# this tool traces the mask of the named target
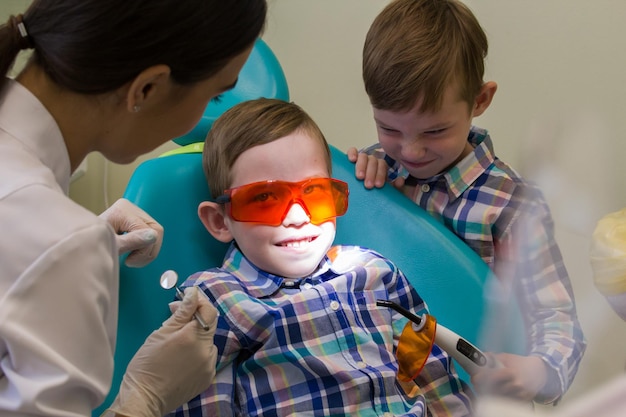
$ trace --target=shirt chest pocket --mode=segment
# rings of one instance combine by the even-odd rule
[[[349,293],[345,295],[345,299],[340,302],[347,319],[352,325],[360,328],[368,333],[385,333],[387,329],[390,335],[392,331],[391,328],[389,309],[375,305],[378,299],[387,299],[387,294],[383,291],[364,291],[362,292]]]

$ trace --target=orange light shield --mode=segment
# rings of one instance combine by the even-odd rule
[[[434,343],[436,331],[436,320],[434,316],[428,315],[422,315],[423,321],[416,330],[414,323],[410,321],[406,324],[400,337],[396,354],[399,366],[397,379],[402,382],[409,382],[414,380],[419,374],[423,368],[431,352]]]

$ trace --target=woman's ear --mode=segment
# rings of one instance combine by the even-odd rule
[[[483,84],[478,95],[476,97],[472,111],[472,117],[477,117],[484,113],[491,103],[494,96],[497,90],[497,84],[492,81],[488,81]]]
[[[126,98],[127,106],[127,110],[131,112],[138,112],[158,91],[166,91],[166,82],[168,81],[171,71],[169,66],[160,64],[150,67],[142,71],[134,78],[129,87]]]
[[[232,234],[226,224],[224,210],[223,206],[217,203],[208,201],[204,201],[199,204],[198,211],[198,216],[205,227],[213,237],[222,242],[228,243],[233,240]]]

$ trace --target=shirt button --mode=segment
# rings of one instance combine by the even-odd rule
[[[382,415],[385,417],[393,417],[393,414],[389,412],[386,412]]]
[[[330,308],[334,311],[335,311],[339,310],[340,306],[339,302],[338,302],[334,300],[330,302]]]
[[[430,186],[427,184],[422,184],[421,187],[422,192],[426,193],[430,191]]]
[[[356,364],[357,368],[362,369],[366,368],[367,366],[367,364],[366,363],[362,361],[360,361],[356,362]]]

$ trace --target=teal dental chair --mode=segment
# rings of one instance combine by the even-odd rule
[[[333,177],[346,181],[351,189],[347,214],[337,220],[336,244],[356,244],[374,249],[395,262],[417,289],[438,321],[480,347],[484,347],[484,330],[491,326],[488,319],[497,314],[502,321],[501,305],[495,302],[490,271],[480,258],[459,239],[424,211],[390,186],[368,191],[354,176],[354,166],[340,150],[332,146]],[[168,304],[175,298],[174,290],[161,289],[159,278],[165,270],[174,270],[179,274],[179,284],[189,275],[221,264],[228,245],[217,241],[206,231],[197,216],[197,207],[201,201],[211,199],[202,168],[200,144],[194,142],[202,142],[216,114],[208,114],[197,128],[177,143],[187,145],[160,157],[146,161],[137,167],[128,184],[124,197],[141,207],[157,220],[165,229],[163,244],[159,256],[143,269],[127,268],[121,261],[119,322],[115,358],[115,372],[111,392],[101,407],[93,412],[96,417],[114,398],[128,362],[150,333],[169,316]],[[272,91],[246,97],[251,99],[261,96],[289,99],[284,77],[273,78],[275,85]],[[222,111],[237,103],[224,96]],[[488,346],[492,349],[515,351],[517,346]],[[264,43],[256,43],[263,54],[271,53]],[[282,74],[279,64],[270,59],[274,70]],[[462,378],[469,383],[469,376],[457,366]],[[239,78],[241,84],[248,68],[246,63]]]

